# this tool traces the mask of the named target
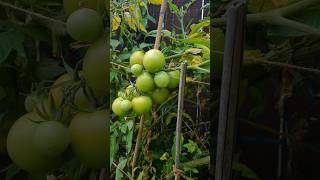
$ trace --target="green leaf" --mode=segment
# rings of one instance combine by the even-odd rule
[[[184,39],[180,41],[181,43],[192,44],[198,44],[203,45],[209,47],[210,47],[210,39],[200,38],[187,38],[185,39]]]
[[[195,142],[189,139],[187,144],[184,144],[183,147],[187,148],[187,149],[189,153],[193,153],[197,150],[198,146]]]
[[[133,133],[133,129],[131,129],[127,135],[126,138],[126,143],[127,153],[128,155],[131,151],[132,145]]]
[[[118,180],[122,180],[124,176],[123,175],[122,171],[120,170],[123,170],[127,162],[127,159],[121,158],[117,168],[116,170],[116,174],[115,179]]]
[[[142,170],[139,174],[138,178],[136,179],[138,180],[142,180],[143,179],[144,171]]]
[[[111,39],[110,44],[112,48],[112,49],[116,49],[120,44],[121,43],[117,40],[113,39]]]
[[[152,47],[154,45],[150,43],[144,43],[144,42],[140,44],[139,47],[141,49],[148,47]]]
[[[117,145],[116,137],[113,135],[111,135],[110,144],[110,166],[111,166],[115,157],[116,151],[117,153],[117,149],[118,143]]]
[[[162,30],[161,32],[161,36],[164,37],[171,37],[171,33],[172,34],[170,31],[166,30]],[[158,30],[151,30],[153,31],[149,31],[146,35],[148,38],[148,36],[151,37],[156,37],[157,31]]]
[[[6,31],[8,32],[4,32],[0,33],[0,40],[1,38],[0,45],[0,64],[4,63],[4,62],[12,51],[16,51],[19,56],[24,57],[25,57],[25,53],[23,44],[24,40],[24,35],[16,31]]]
[[[210,19],[206,19],[208,20],[205,20],[197,24],[192,24],[190,28],[191,28],[191,30],[190,34],[192,34],[200,31],[201,28],[206,27],[210,25]]]

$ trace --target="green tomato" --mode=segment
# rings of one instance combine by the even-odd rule
[[[132,107],[132,102],[129,100],[124,100],[120,102],[120,109],[125,112],[128,112]]]
[[[34,145],[40,153],[46,156],[53,157],[55,157],[63,153],[67,148],[70,142],[70,138],[68,130],[64,125],[57,121],[46,121],[39,124],[34,133],[33,140]]]
[[[163,88],[168,86],[170,81],[170,76],[168,75],[169,74],[163,71],[159,71],[161,72],[156,73],[154,77],[154,81],[155,83],[158,87],[162,87]]]
[[[102,34],[103,30],[103,21],[100,15],[94,10],[87,8],[84,8],[77,10],[71,14],[67,20],[66,25],[67,31],[72,38],[78,41],[92,42],[96,40]]]
[[[169,90],[166,88],[159,88],[155,89],[152,93],[152,97],[154,103],[155,102],[157,104],[161,104],[167,100],[169,95]]]
[[[135,64],[131,66],[131,73],[136,76],[138,76],[142,73],[143,69],[143,66],[139,64]]]
[[[134,64],[138,64],[142,65],[144,63],[142,63],[144,55],[144,52],[142,51],[136,51],[130,56],[130,60],[129,61],[131,66],[136,65]]]
[[[119,97],[115,99],[112,104],[112,110],[116,115],[121,116],[125,115],[126,113],[126,112],[122,110],[121,105],[122,100],[123,102],[123,98],[121,97]]]
[[[109,140],[108,134],[109,128],[108,129],[109,119],[109,114],[107,110],[102,110],[91,113],[78,113],[72,120],[69,127],[71,138],[71,143],[73,151],[78,159],[87,167],[96,169],[106,167],[108,166],[107,161],[109,154],[108,140]]]
[[[83,76],[86,82],[87,86],[91,88],[93,90],[94,94],[98,100],[102,100],[105,96],[109,95],[108,92],[108,84],[107,80],[109,77],[109,70],[108,59],[106,48],[107,48],[106,43],[103,38],[98,41],[92,44],[88,49],[83,59],[83,65],[82,67],[83,71]]]
[[[170,77],[170,83],[169,81],[168,87],[169,89],[173,89],[179,86],[180,72],[179,70],[174,70],[176,71],[171,71],[168,73]]]
[[[137,89],[138,89],[143,92],[147,92],[153,90],[154,88],[154,83],[153,78],[151,74],[147,72],[143,72],[136,80],[136,85]]]
[[[163,69],[165,65],[165,57],[161,51],[154,49],[150,49],[144,56],[143,61],[143,65],[148,72],[154,73],[159,71]]]
[[[132,100],[132,107],[134,111],[135,112],[140,115],[150,112],[152,108],[152,99],[148,96],[137,96],[139,97],[134,97]]]
[[[7,148],[8,154],[12,161],[20,168],[30,173],[35,174],[40,173],[44,173],[48,171],[61,165],[62,161],[61,157],[50,157],[46,156],[39,152],[38,147],[37,149],[34,143],[33,144],[33,139],[36,131],[39,126],[39,122],[44,120],[35,112],[31,112],[24,115],[17,120],[11,127],[7,137]],[[51,143],[49,140],[47,143]]]

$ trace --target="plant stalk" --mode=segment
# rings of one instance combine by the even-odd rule
[[[185,62],[181,64],[181,70],[179,86],[178,103],[177,119],[176,128],[176,145],[175,160],[174,173],[177,169],[179,171],[180,165],[180,151],[181,153],[180,144],[180,140],[181,128],[183,111],[184,101],[184,94],[186,78],[186,73],[187,67],[186,62]],[[176,173],[175,174],[175,180],[180,180],[180,172],[178,172]]]
[[[160,45],[161,35],[163,23],[165,13],[167,5],[167,4],[166,0],[162,0],[162,2],[160,12],[158,23],[157,32],[156,38],[154,46],[154,49],[159,49]]]

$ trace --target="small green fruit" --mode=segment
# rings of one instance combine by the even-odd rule
[[[143,69],[143,66],[139,64],[135,64],[131,66],[131,71],[133,75],[138,76],[142,73]]]

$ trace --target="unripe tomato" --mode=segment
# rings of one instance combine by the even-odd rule
[[[128,112],[132,107],[132,102],[129,100],[124,100],[120,102],[120,109],[125,112]]]
[[[74,100],[74,105],[80,108],[81,109],[91,110],[94,109],[94,108],[89,98],[85,95],[84,90],[83,88],[79,88],[75,95]]]
[[[134,111],[138,114],[144,114],[150,112],[152,108],[152,99],[148,96],[137,96],[139,97],[134,97],[132,100],[132,107]]]
[[[169,94],[169,90],[166,88],[159,88],[155,89],[152,93],[152,96],[153,102],[157,103],[155,104],[160,104],[164,102],[168,99]]]
[[[63,0],[63,5],[65,13],[69,16],[70,14],[79,9],[84,8],[89,8],[97,11],[101,13],[102,13],[105,8],[104,5],[104,1],[102,0]]]
[[[53,157],[55,157],[63,153],[67,148],[70,142],[70,138],[68,130],[64,125],[57,121],[44,121],[46,122],[41,122],[35,130],[33,138],[33,142],[36,149],[42,154],[46,156]]]
[[[138,76],[142,73],[143,69],[143,66],[139,64],[135,64],[131,66],[131,73],[136,76]]]
[[[169,74],[163,71],[159,71],[161,72],[156,73],[154,77],[154,81],[155,83],[158,87],[162,87],[163,88],[168,86],[170,81],[170,76],[168,75]]]
[[[180,76],[180,71],[178,70],[174,70],[176,71],[172,71],[168,72],[168,73],[170,77],[170,81],[168,87],[169,89],[173,89],[179,86]]]
[[[143,92],[147,92],[153,90],[154,86],[154,83],[153,78],[151,74],[147,72],[143,72],[136,80],[136,85],[137,89],[138,89]]]
[[[143,58],[143,65],[148,72],[154,73],[159,71],[163,69],[165,65],[165,58],[162,52],[156,49],[152,49],[145,53],[145,54]]]
[[[71,140],[72,148],[75,154],[84,165],[91,168],[98,168],[107,167],[107,163],[108,151],[107,143],[109,138],[107,135],[108,130],[107,126],[109,114],[107,110],[103,110],[90,113],[80,113],[75,116],[72,120],[69,128],[71,135]]]
[[[54,168],[58,167],[62,161],[59,157],[55,158],[45,156],[40,153],[33,143],[33,138],[36,130],[39,125],[36,121],[44,121],[41,117],[34,112],[25,114],[21,117],[14,123],[9,132],[7,138],[7,150],[9,155],[11,159],[18,167],[31,173],[43,173]]]
[[[102,100],[107,94],[108,85],[107,80],[109,77],[109,71],[107,55],[107,50],[106,43],[102,37],[101,39],[93,44],[92,45],[87,51],[84,58],[83,59],[83,76],[85,80],[88,87],[92,88],[92,89],[94,93],[97,98]]]
[[[24,105],[27,112],[29,112],[33,111],[36,106],[38,99],[37,101],[37,96],[35,95],[29,94],[31,95],[29,95],[25,98]]]
[[[144,52],[142,51],[136,51],[130,56],[130,60],[129,61],[131,66],[136,65],[134,64],[138,64],[142,65],[143,63]]]
[[[116,115],[121,116],[125,115],[126,114],[126,110],[125,112],[121,107],[121,103],[123,100],[123,98],[121,97],[119,97],[115,99],[112,104],[112,110]]]
[[[67,20],[66,25],[67,31],[72,38],[78,41],[82,41],[91,42],[95,41],[100,36],[103,31],[103,21],[100,15],[94,10],[86,8],[82,8],[72,13]]]

